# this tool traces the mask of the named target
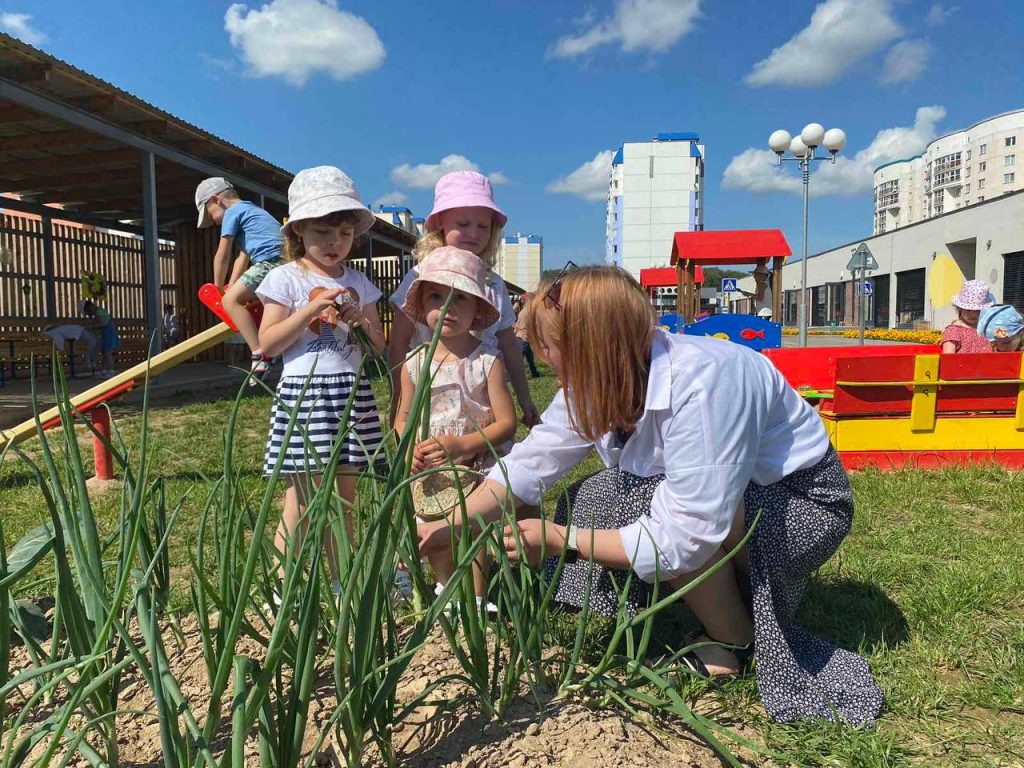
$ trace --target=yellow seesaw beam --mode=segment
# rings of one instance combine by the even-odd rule
[[[169,369],[222,342],[236,332],[225,323],[220,323],[130,368],[72,398],[70,402],[72,409],[85,405],[102,402],[119,388],[128,383],[133,382],[138,385],[145,381],[147,374],[152,377]],[[8,430],[0,430],[0,437],[5,444],[14,445],[36,434],[36,419],[32,418]],[[60,416],[56,406],[40,415],[39,420],[42,425]]]

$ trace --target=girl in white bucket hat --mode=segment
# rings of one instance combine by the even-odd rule
[[[413,473],[433,467],[450,466],[448,471],[426,475],[412,486],[413,504],[421,519],[438,519],[449,513],[459,503],[459,487],[467,494],[481,474],[510,449],[516,428],[516,411],[506,383],[506,372],[499,350],[471,334],[498,322],[499,308],[486,291],[487,265],[471,252],[453,247],[440,247],[418,264],[418,275],[409,288],[401,311],[413,321],[424,324],[440,337],[430,362],[422,348],[400,368],[401,396],[395,424],[396,433],[402,435],[410,421],[419,421],[420,414],[409,414],[417,382],[425,375],[430,378],[430,397],[428,438],[418,441],[413,450]],[[455,568],[448,552],[429,558],[440,585],[446,583]],[[482,572],[475,573],[478,601],[482,601],[486,586]],[[442,308],[451,295],[447,312]]]
[[[269,476],[277,471],[287,479],[284,512],[275,543],[280,552],[290,551],[289,537],[299,534],[298,522],[304,513],[310,480],[319,483],[319,467],[328,463],[338,440],[343,440],[337,475],[338,494],[351,504],[354,500],[358,470],[375,462],[383,437],[374,395],[360,364],[364,354],[379,355],[385,345],[376,304],[382,293],[362,272],[345,265],[357,237],[370,229],[375,217],[362,202],[353,181],[338,168],[322,166],[298,172],[289,188],[289,220],[284,227],[286,263],[269,272],[256,291],[265,306],[258,339],[265,355],[283,355],[284,367],[272,408],[263,475]],[[288,425],[294,412],[299,414],[292,429]]]
[[[968,280],[963,283],[959,292],[951,298],[951,303],[957,310],[958,318],[944,329],[941,341],[941,352],[946,353],[971,353],[992,352],[991,343],[977,332],[978,322],[981,310],[992,306],[995,302],[988,283],[982,280]]]

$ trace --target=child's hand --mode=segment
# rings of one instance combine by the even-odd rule
[[[312,315],[317,316],[326,309],[335,305],[339,296],[343,289],[340,288],[330,289],[319,287],[314,289],[310,292],[308,310]]]
[[[355,328],[364,327],[367,323],[367,319],[357,304],[349,302],[338,303],[339,318],[351,328]]]
[[[417,444],[414,449],[414,458],[418,453],[427,467],[444,466],[450,458],[453,463],[459,463],[463,458],[463,450],[460,438],[456,436],[444,436],[440,437],[432,437]]]

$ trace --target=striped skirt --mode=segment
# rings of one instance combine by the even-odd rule
[[[284,377],[280,380],[271,414],[263,476],[269,476],[283,453],[281,474],[318,473],[320,465],[327,463],[338,440],[343,441],[339,465],[366,466],[375,462],[383,438],[375,397],[365,376],[358,380],[354,372],[328,375],[312,375],[303,395],[307,377]],[[355,400],[347,424],[341,421],[354,388]],[[297,410],[298,415],[291,433],[287,435],[289,420]]]

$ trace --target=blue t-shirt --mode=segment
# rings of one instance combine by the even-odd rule
[[[248,254],[251,264],[281,259],[283,238],[279,223],[267,211],[249,201],[241,201],[226,209],[221,225],[221,237],[233,237],[240,249]]]

